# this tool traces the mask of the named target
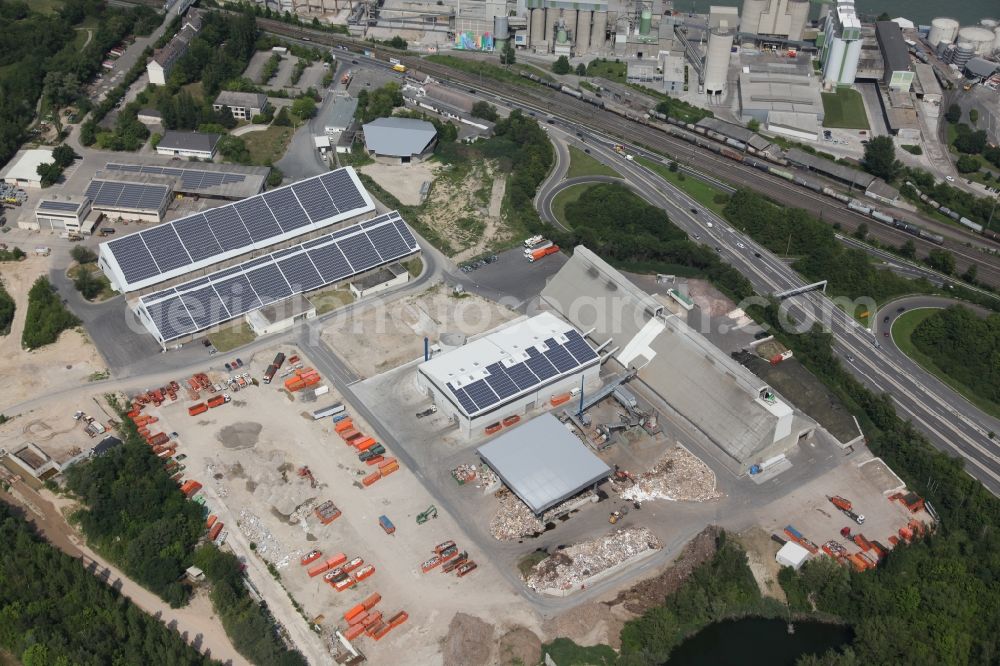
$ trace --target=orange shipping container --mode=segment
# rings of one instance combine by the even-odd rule
[[[224,523],[220,522],[216,522],[209,533],[209,540],[214,541],[218,536],[221,532],[224,525]]]
[[[376,440],[371,437],[367,437],[363,439],[359,439],[356,443],[352,444],[360,451],[364,451],[372,447],[377,444]]]
[[[343,431],[353,427],[353,423],[352,419],[348,418],[341,421],[335,424],[334,428],[337,433],[343,432]]]
[[[199,403],[188,407],[189,415],[194,416],[206,412],[208,408],[205,403]]]
[[[350,439],[350,438],[359,434],[357,430],[352,427],[345,430],[338,432],[341,438],[346,441]]]
[[[319,575],[327,571],[330,567],[324,562],[309,569],[307,573],[310,577],[314,577]]]
[[[386,467],[392,464],[397,464],[397,462],[395,458],[389,457],[391,458],[387,458],[378,466],[381,468]]]
[[[354,578],[358,581],[364,580],[374,574],[375,570],[375,566],[368,564],[362,567],[355,572],[354,573]]]
[[[503,419],[502,424],[506,427],[514,425],[520,421],[520,416],[516,415],[512,415],[514,416],[509,416]]]
[[[352,587],[357,583],[356,579],[349,577],[345,579],[332,584],[334,588],[339,592],[343,591]]]
[[[385,459],[381,455],[372,457],[365,461],[366,465],[371,466],[376,465],[380,463]]]
[[[390,618],[389,622],[390,626],[394,628],[400,625],[408,619],[408,615],[405,611],[401,611],[396,614]]]
[[[207,402],[208,407],[212,408],[223,405],[225,402],[225,398],[221,395],[216,395],[209,399]]]
[[[367,627],[377,624],[383,621],[382,613],[378,611],[374,612],[375,613],[366,614],[366,618],[362,624]]]
[[[327,560],[326,564],[329,568],[333,568],[339,566],[344,563],[348,559],[344,553],[338,553]]]
[[[211,528],[216,521],[217,521],[217,517],[213,514],[208,517],[206,524],[206,528]]]
[[[360,624],[350,626],[343,634],[345,638],[349,640],[353,640],[359,637],[363,634],[365,630],[364,626]]]
[[[349,622],[358,615],[363,613],[369,609],[362,603],[360,603],[346,611],[343,616],[345,620]]]
[[[485,430],[485,434],[493,434],[501,430],[502,426],[499,422],[486,426]]]
[[[373,484],[381,478],[381,473],[377,471],[361,479],[364,486],[369,486]]]
[[[393,464],[385,467],[380,468],[379,472],[382,477],[385,477],[399,470],[398,462]]]
[[[378,593],[374,593],[364,600],[361,605],[367,610],[369,610],[375,606],[381,599],[381,595]]]
[[[552,406],[558,406],[563,404],[567,402],[571,397],[569,393],[565,393],[558,396],[553,396],[550,401]]]
[[[370,616],[366,611],[362,611],[362,612],[354,616],[348,621],[349,625],[363,624],[365,620]]]
[[[392,628],[391,625],[383,624],[378,630],[374,631],[371,635],[373,639],[377,641],[380,640],[391,631]]]

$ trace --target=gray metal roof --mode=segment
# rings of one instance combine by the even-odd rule
[[[379,118],[363,126],[366,146],[377,154],[398,157],[408,157],[423,153],[436,136],[436,130],[430,122],[409,118],[387,117],[389,118]]]
[[[552,414],[544,414],[501,435],[478,449],[479,455],[512,491],[535,513],[539,514],[607,477],[611,470],[586,445]]]
[[[790,148],[786,153],[786,157],[791,163],[809,168],[815,171],[832,177],[844,182],[867,188],[876,179],[872,175],[806,152],[797,148]]]
[[[975,57],[967,63],[965,68],[967,72],[973,76],[985,78],[991,76],[998,68],[997,63],[989,61],[983,58]]]
[[[876,25],[876,34],[885,62],[885,71],[908,71],[910,67],[910,60],[907,47],[899,25],[891,21],[878,21]]]
[[[331,108],[329,117],[325,124],[329,127],[338,128],[346,128],[350,127],[354,119],[358,104],[357,98],[351,97],[338,97],[334,102]]]
[[[259,93],[232,91],[221,91],[215,100],[214,104],[219,105],[233,107],[239,107],[263,109],[267,102],[267,95]]]
[[[214,134],[195,132],[188,132],[168,130],[164,134],[157,147],[170,150],[189,150],[210,152],[214,151],[216,145],[220,139],[220,135]]]

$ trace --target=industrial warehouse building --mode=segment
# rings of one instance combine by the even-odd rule
[[[125,293],[145,289],[195,272],[222,267],[225,262],[240,261],[255,251],[328,232],[333,225],[351,221],[360,216],[374,211],[374,203],[361,184],[353,168],[347,167],[310,178],[236,202],[189,215],[160,226],[101,243],[98,262],[114,289]]]
[[[162,222],[172,196],[173,179],[159,175],[146,175],[99,171],[91,181],[86,190],[86,195],[92,203],[93,209],[113,219],[149,222]]]
[[[169,130],[165,132],[156,147],[157,153],[161,155],[183,157],[191,157],[208,160],[213,160],[221,136],[217,134]]]
[[[92,210],[92,202],[88,197],[51,195],[41,199],[36,207],[34,219],[28,218],[19,222],[19,227],[40,231],[46,231],[65,232],[73,234],[91,234],[101,214]]]
[[[549,401],[553,396],[599,378],[601,357],[574,327],[548,311],[494,331],[469,343],[438,355],[418,366],[418,385],[432,398],[439,411],[455,420],[461,432],[469,436],[509,416],[521,415]]]
[[[611,469],[587,447],[583,442],[552,414],[546,413],[503,434],[477,450],[481,458],[520,499],[537,515],[589,488],[594,487],[609,476]]]
[[[266,95],[259,93],[221,91],[213,103],[213,110],[218,112],[228,107],[232,117],[238,120],[251,120],[254,116],[262,114],[268,107],[268,99]]]
[[[191,162],[181,162],[161,158],[130,155],[127,162],[108,162],[103,170],[105,174],[118,176],[122,180],[133,174],[164,177],[171,179],[173,192],[181,194],[216,199],[237,200],[253,196],[263,191],[270,171],[269,167]]]
[[[416,119],[396,117],[379,118],[362,126],[366,148],[370,155],[382,161],[397,163],[408,163],[422,160],[430,155],[433,150],[436,139],[436,130],[430,122]]]
[[[41,187],[41,177],[36,170],[39,166],[45,164],[51,164],[53,160],[51,149],[28,149],[17,154],[0,173],[0,177],[5,183],[20,187]]]
[[[590,339],[613,350],[610,363],[637,370],[637,380],[671,409],[704,439],[718,447],[726,456],[724,460],[735,471],[744,473],[749,465],[783,453],[810,435],[816,427],[816,423],[794,408],[760,379],[686,324],[682,319],[665,311],[662,305],[585,247],[578,246],[572,257],[549,282],[542,293],[542,301],[562,314],[581,330],[589,330]]]

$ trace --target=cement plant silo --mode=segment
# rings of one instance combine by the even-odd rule
[[[759,28],[760,20],[763,13],[769,9],[769,0],[744,0],[740,20],[740,30],[745,33],[757,33]]]
[[[649,35],[651,31],[652,17],[652,10],[648,7],[644,7],[641,12],[639,30],[639,34],[645,36]]]
[[[562,20],[564,29],[569,33],[574,33],[574,40],[575,38],[575,32],[577,20],[577,10],[563,9],[562,12]],[[567,40],[564,40],[560,43],[566,43]]]
[[[593,20],[590,41],[590,47],[592,52],[597,51],[603,51],[606,44],[607,20],[607,11],[595,11],[593,14]]]
[[[734,31],[718,28],[710,31],[705,61],[705,72],[704,87],[707,95],[724,95],[726,91],[729,68],[731,47],[733,43]]]
[[[789,35],[788,39],[792,41],[801,41],[803,31],[808,21],[811,5],[809,0],[789,0],[787,11],[790,17],[789,28]]]
[[[509,37],[509,21],[507,16],[495,16],[494,21],[493,35],[494,41],[494,48],[498,51],[502,51]]]
[[[931,28],[928,36],[928,40],[931,46],[936,46],[940,43],[953,43],[957,35],[960,25],[958,21],[954,19],[945,17],[940,17],[932,19]]]
[[[591,11],[587,10],[579,10],[575,30],[575,54],[578,56],[589,53],[590,49],[591,27]]]
[[[956,65],[960,70],[963,69],[968,62],[975,54],[975,47],[971,44],[967,42],[959,42],[956,46],[950,64]]]
[[[560,9],[552,7],[547,8],[545,24],[545,45],[548,51],[551,51],[551,46],[554,42],[556,37],[556,28],[560,14]]]
[[[536,8],[531,10],[530,25],[530,43],[531,47],[537,50],[544,49],[546,44],[545,35],[545,18],[546,10],[543,8]]]
[[[971,44],[976,55],[989,55],[993,49],[993,43],[995,39],[995,34],[989,29],[977,26],[968,26],[960,29],[958,35],[958,41]]]

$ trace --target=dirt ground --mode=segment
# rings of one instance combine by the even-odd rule
[[[342,317],[334,317],[323,333],[324,340],[336,349],[360,376],[369,377],[421,357],[423,353],[423,337],[428,336],[432,345],[438,343],[442,333],[460,333],[470,337],[492,329],[517,317],[517,312],[472,294],[457,298],[439,284],[419,294],[399,299],[387,304],[377,301],[366,307],[357,309]]]
[[[342,613],[375,591],[384,596],[378,607],[384,614],[406,609],[410,618],[378,643],[362,637],[356,643],[373,663],[457,663],[442,659],[441,645],[454,612],[476,613],[503,627],[538,630],[538,619],[526,603],[509,587],[490,560],[474,549],[451,517],[440,509],[438,519],[417,527],[414,516],[433,502],[420,481],[406,468],[365,488],[359,480],[371,471],[333,431],[331,420],[313,421],[309,411],[344,399],[333,390],[313,402],[301,402],[299,394],[288,394],[278,381],[234,393],[232,402],[197,417],[188,417],[183,400],[151,410],[164,430],[178,431],[179,453],[187,454],[185,477],[202,481],[209,509],[225,523],[226,545],[248,562],[251,579],[311,663],[329,663],[326,648],[335,629],[343,627]],[[315,547],[328,556],[342,551],[348,558],[359,556],[376,567],[374,576],[339,594],[319,577],[309,578],[299,561],[302,555]],[[436,571],[424,575],[419,565],[432,554],[433,545],[452,539],[480,566],[471,576],[462,579]],[[311,508],[324,500],[333,500],[343,514],[329,525],[321,525]],[[259,377],[277,349],[258,353],[247,365],[252,376]],[[392,537],[383,533],[377,519],[384,514],[397,526]],[[307,465],[317,483],[315,489],[297,470]],[[369,424],[354,416],[354,428],[375,435]],[[321,637],[310,630],[305,620],[320,618]],[[522,652],[524,640],[517,639],[511,649]],[[267,562],[275,568],[278,581],[268,572]],[[295,348],[281,348],[289,357]],[[302,607],[296,612],[289,597]]]
[[[421,189],[424,183],[434,181],[440,168],[439,164],[426,162],[418,162],[404,165],[394,165],[379,163],[370,164],[360,167],[359,171],[370,176],[382,187],[399,200],[403,205],[416,206],[421,203]]]
[[[0,376],[4,376],[4,392],[0,402],[0,412],[3,405],[16,404],[40,395],[54,387],[63,387],[85,383],[92,374],[106,371],[102,358],[82,328],[65,331],[55,343],[30,352],[22,349],[20,342],[27,312],[28,292],[37,278],[48,273],[51,258],[29,255],[24,261],[13,263],[0,263],[0,274],[5,288],[15,301],[16,311],[10,334],[0,337]]]
[[[781,568],[775,558],[780,546],[770,538],[769,534],[759,527],[755,527],[740,534],[736,538],[746,551],[749,566],[753,574],[762,595],[771,597],[783,603],[786,603],[786,596],[778,581],[778,574]]]

